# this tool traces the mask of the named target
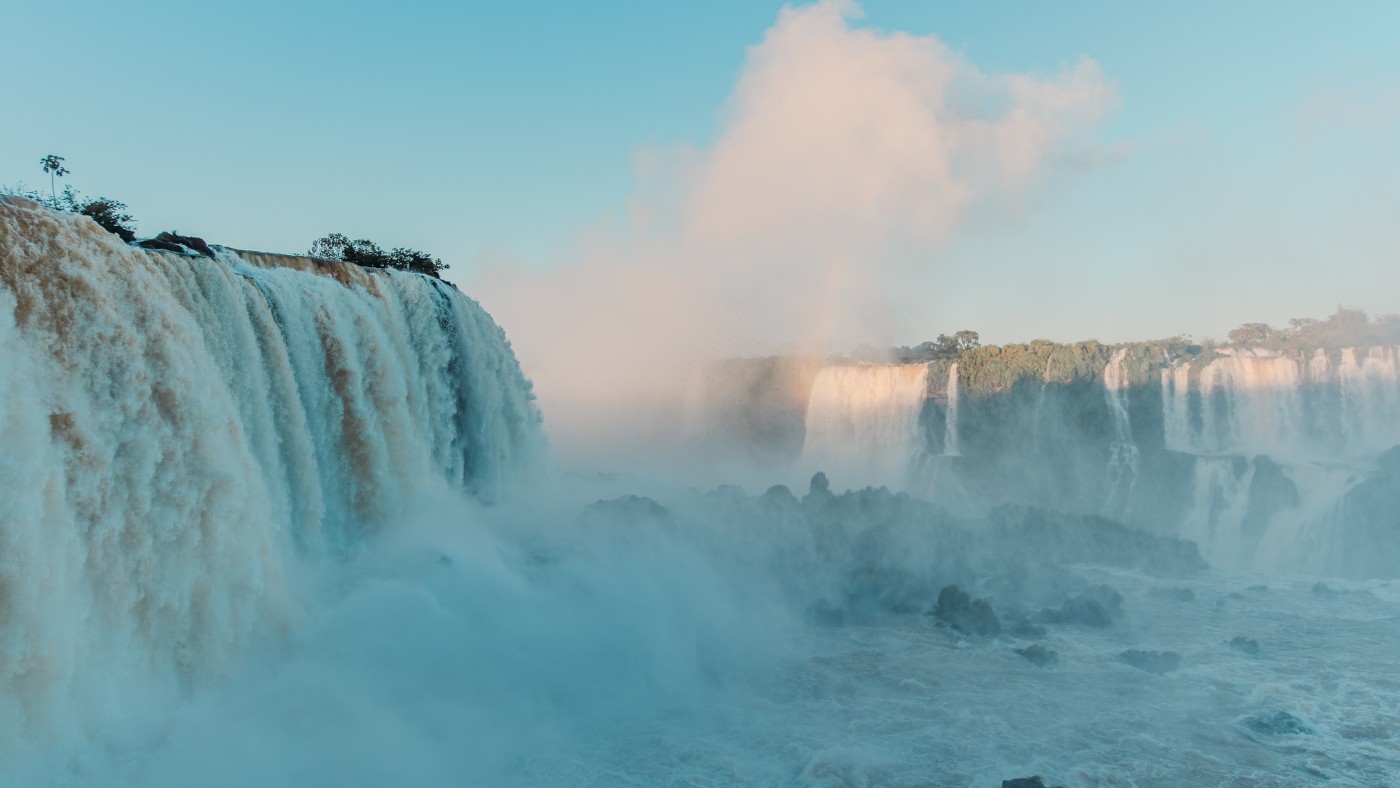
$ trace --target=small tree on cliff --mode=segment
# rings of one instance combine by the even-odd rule
[[[56,184],[56,178],[66,176],[70,172],[63,164],[66,158],[52,154],[48,154],[41,159],[41,163],[44,173],[50,175],[51,179],[51,195],[55,203],[57,203]]]
[[[428,253],[406,248],[396,248],[387,253],[374,242],[366,239],[351,239],[340,233],[331,233],[313,242],[308,253],[312,256],[344,261],[366,267],[391,268],[419,273],[438,278],[448,266]]]
[[[129,243],[135,240],[134,218],[126,212],[127,206],[118,200],[102,197],[80,201],[75,211],[92,219],[100,226]]]

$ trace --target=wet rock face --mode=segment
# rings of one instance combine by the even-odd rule
[[[1059,659],[1058,653],[1039,644],[1034,644],[1023,649],[1015,649],[1015,653],[1034,665],[1043,668],[1051,667],[1058,663]]]
[[[1002,781],[1002,788],[1047,788],[1043,779],[1039,776],[1033,776],[1029,777],[1014,778]],[[1063,788],[1060,786],[1053,786],[1050,788]]]
[[[1257,733],[1265,735],[1313,734],[1312,729],[1307,726],[1299,719],[1284,711],[1278,711],[1272,715],[1264,717],[1250,717],[1245,720],[1245,725]]]
[[[1229,641],[1228,645],[1232,648],[1249,655],[1257,655],[1260,650],[1258,642],[1252,639],[1241,636],[1236,636]]]
[[[1120,653],[1118,660],[1135,668],[1158,675],[1162,675],[1180,669],[1181,658],[1179,654],[1169,651],[1151,651],[1131,649]]]
[[[1122,596],[1107,585],[1100,585],[1067,600],[1057,609],[1044,609],[1039,616],[1041,621],[1052,624],[1075,624],[1100,628],[1109,627],[1122,613]]]
[[[955,585],[948,585],[941,590],[938,598],[937,607],[931,614],[946,622],[956,630],[965,634],[980,636],[993,636],[999,634],[1001,630],[1000,623],[991,605],[983,599],[975,599]]]
[[[192,254],[213,258],[214,253],[211,247],[201,238],[190,236],[184,236],[169,232],[162,232],[154,238],[139,242],[138,245],[144,248],[168,251],[184,254]]]

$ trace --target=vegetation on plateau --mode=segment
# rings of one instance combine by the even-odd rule
[[[1287,328],[1276,328],[1264,323],[1247,323],[1231,331],[1228,336],[1230,346],[1241,348],[1258,348],[1277,351],[1306,350],[1400,344],[1400,315],[1382,315],[1372,320],[1364,311],[1339,307],[1334,314],[1323,320],[1308,318],[1292,318]]]
[[[51,179],[49,194],[23,186],[0,186],[0,196],[21,197],[38,203],[51,210],[86,216],[127,243],[150,249],[213,257],[213,250],[203,239],[174,232],[166,232],[137,242],[135,221],[124,202],[106,197],[87,197],[67,184],[59,191],[56,181],[71,174],[64,156],[49,154],[40,159],[41,171]],[[409,248],[397,247],[386,251],[373,241],[362,239],[353,240],[341,233],[332,233],[315,241],[308,252],[310,256],[346,262],[369,268],[389,268],[418,273],[438,278],[449,266],[433,255]]]
[[[51,179],[51,191],[49,195],[22,187],[0,187],[0,195],[17,196],[35,201],[52,210],[79,214],[89,217],[106,230],[118,236],[128,243],[136,240],[134,218],[127,211],[127,205],[120,201],[105,197],[87,198],[67,184],[60,193],[56,187],[56,180],[71,173],[64,163],[66,158],[51,153],[40,159],[42,170]]]
[[[977,332],[963,331],[912,347],[895,347],[887,355],[898,363],[929,363],[931,388],[942,391],[952,364],[957,363],[960,389],[975,394],[1004,392],[1021,380],[1061,384],[1099,380],[1117,352],[1124,352],[1120,361],[1125,384],[1138,385],[1156,380],[1162,367],[1184,361],[1196,368],[1224,355],[1252,351],[1300,356],[1321,350],[1334,355],[1342,348],[1400,345],[1400,315],[1385,315],[1372,319],[1362,310],[1341,308],[1326,319],[1294,318],[1286,328],[1275,328],[1263,323],[1247,323],[1230,332],[1226,343],[1208,341],[1194,343],[1184,336],[1132,343],[1108,344],[1092,340],[1070,343],[1035,340],[1026,344],[980,345]]]
[[[450,267],[428,253],[406,248],[394,248],[386,253],[377,243],[364,239],[352,240],[340,233],[331,233],[315,241],[308,252],[310,256],[342,261],[373,268],[390,268],[418,273],[439,278],[442,271]]]

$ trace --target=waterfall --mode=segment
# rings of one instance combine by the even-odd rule
[[[919,421],[928,386],[926,365],[851,365],[825,367],[818,372],[813,383],[805,420],[805,438],[800,465],[806,470],[822,470],[839,475],[835,480],[842,484],[892,485],[901,483],[922,444]]]
[[[1259,350],[1230,352],[1197,367],[1184,360],[1162,370],[1164,436],[1168,448],[1198,455],[1268,454],[1277,458],[1305,458],[1334,461],[1356,461],[1400,442],[1400,353],[1395,347],[1341,348],[1335,361],[1322,349],[1305,358]]]
[[[219,249],[215,259],[147,251],[125,245],[84,217],[49,212],[28,201],[0,198],[0,487],[0,717],[35,715],[58,696],[76,697],[86,680],[110,686],[122,675],[165,678],[172,692],[182,681],[222,669],[253,629],[292,620],[287,570],[297,555],[344,552],[387,522],[417,493],[451,485],[488,500],[543,460],[539,413],[504,333],[478,305],[447,284],[420,275]]]
[[[1123,516],[1131,503],[1132,493],[1138,474],[1139,452],[1133,438],[1128,407],[1127,376],[1123,366],[1130,348],[1124,347],[1116,351],[1105,368],[1103,378],[1106,399],[1113,425],[1114,439],[1110,447],[1110,456],[1108,464],[1108,496],[1104,508],[1106,513],[1116,516]]]
[[[945,424],[945,433],[944,456],[961,456],[958,423],[959,392],[958,369],[958,362],[950,364],[947,385],[947,406]]]

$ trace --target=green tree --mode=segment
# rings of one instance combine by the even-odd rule
[[[352,240],[342,233],[331,233],[313,242],[308,253],[312,256],[344,261],[371,268],[391,268],[423,274],[437,278],[448,267],[439,259],[427,253],[407,248],[395,248],[387,253],[375,242],[365,239]]]
[[[80,202],[77,206],[76,212],[89,217],[109,232],[119,236],[124,241],[131,244],[135,239],[134,218],[126,212],[127,207],[123,202],[107,198],[100,197]]]
[[[54,201],[57,202],[56,185],[56,178],[66,176],[70,172],[63,164],[66,158],[52,154],[49,154],[40,159],[44,174],[50,174],[51,180],[51,195]]]
[[[1251,346],[1262,345],[1275,338],[1277,334],[1276,330],[1268,324],[1262,323],[1247,323],[1229,332],[1228,338],[1231,343],[1242,346]]]

